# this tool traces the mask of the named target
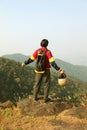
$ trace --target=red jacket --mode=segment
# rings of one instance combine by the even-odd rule
[[[46,58],[46,68],[48,69],[52,68],[51,67],[50,63],[54,61],[54,59],[50,50],[49,51],[46,47],[42,47],[38,49],[32,54],[31,58],[30,56],[31,60],[34,60],[32,61],[36,60],[39,52],[39,49],[45,50],[46,49],[47,50],[45,54]]]

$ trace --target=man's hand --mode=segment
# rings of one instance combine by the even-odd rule
[[[27,65],[24,63],[21,64],[23,68],[24,67]]]
[[[64,74],[64,70],[62,69],[60,69],[59,72],[60,74]]]

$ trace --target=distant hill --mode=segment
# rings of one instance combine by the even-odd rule
[[[67,62],[63,61],[59,59],[55,59],[56,63],[66,71],[66,74],[81,80],[87,82],[87,66],[74,65]],[[29,56],[28,56],[21,54],[18,53],[16,54],[4,55],[3,57],[10,59],[12,59],[16,61],[23,62],[27,59],[28,59]],[[31,63],[30,66],[34,66],[35,63]]]
[[[18,53],[14,54],[10,54],[1,56],[12,60],[14,60],[19,62],[23,62],[27,59],[28,59],[29,56],[28,56]]]
[[[58,59],[56,59],[56,63],[63,68],[64,68],[64,69],[68,75],[69,75],[76,78],[81,80],[87,82],[87,66],[74,65],[63,61]]]

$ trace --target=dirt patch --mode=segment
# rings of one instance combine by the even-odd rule
[[[26,99],[25,99],[19,102],[18,104],[19,110],[20,108],[20,113],[24,115],[28,115],[39,116],[48,116],[55,115],[61,112],[66,109],[68,109],[72,107],[73,106],[65,102],[62,102],[58,100],[51,100],[51,102],[45,103],[44,104],[43,99],[40,99],[36,102],[33,101],[33,98],[28,99],[30,98]]]
[[[80,107],[75,107],[71,109],[70,109],[67,111],[66,111],[64,115],[66,116],[71,115],[72,117],[76,117],[80,119],[87,119],[87,106],[78,106]]]
[[[23,100],[22,100],[18,103],[17,107],[5,108],[3,109],[2,107],[0,110],[0,130],[87,130],[87,106],[80,106],[76,107],[71,105],[66,102],[61,101],[57,100],[55,100],[46,104],[43,103],[43,99],[38,100],[36,103],[34,103],[32,98],[28,98]]]

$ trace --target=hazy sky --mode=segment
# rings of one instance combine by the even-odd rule
[[[48,48],[52,51],[54,57],[65,61],[74,64],[82,65],[86,65],[87,67],[87,0],[0,0],[0,56],[7,54],[20,53],[21,53],[25,55],[31,55],[35,49],[39,48],[40,43],[43,38],[45,38],[49,40],[49,44]]]

